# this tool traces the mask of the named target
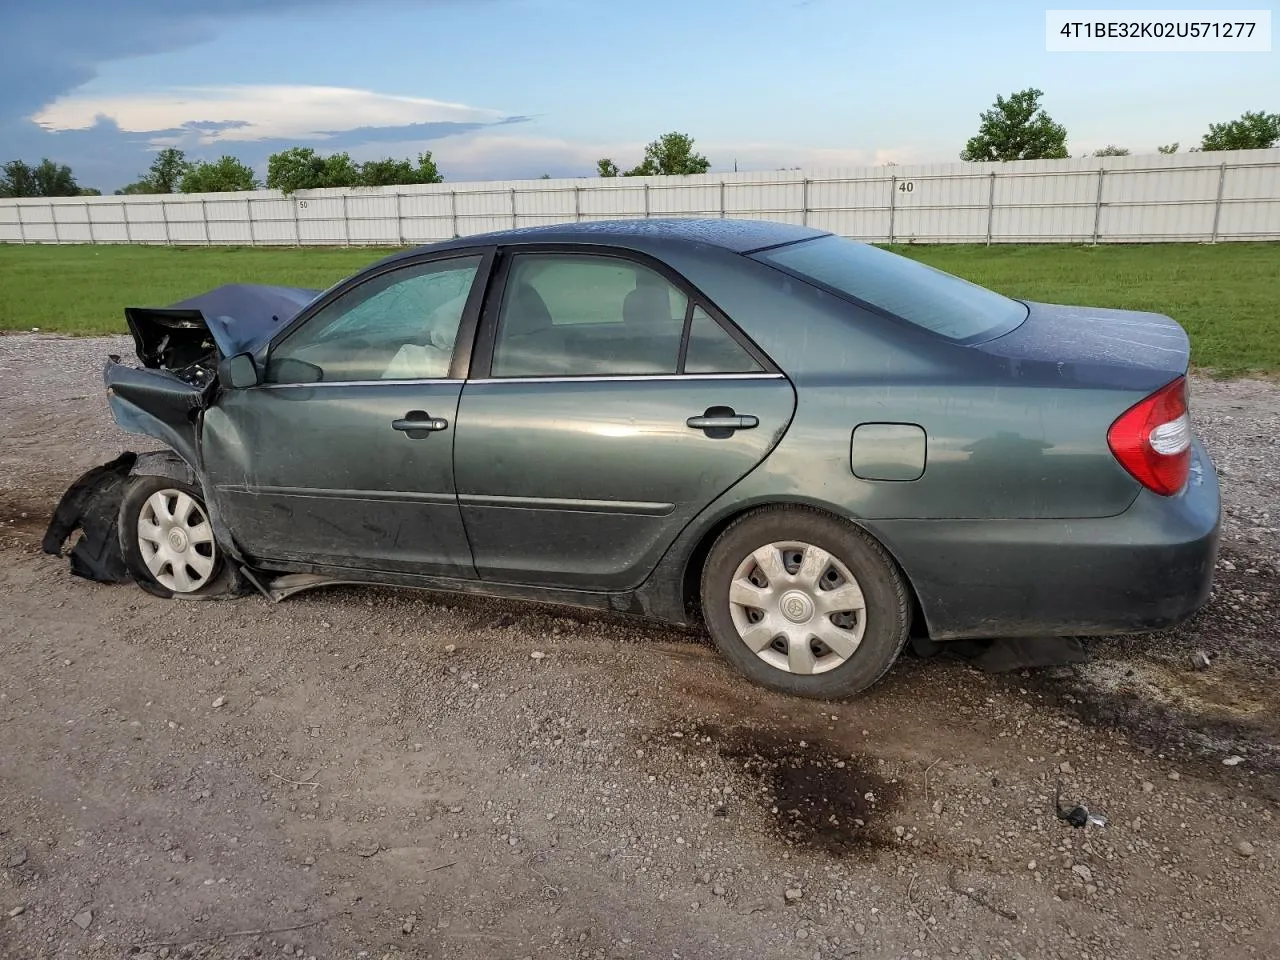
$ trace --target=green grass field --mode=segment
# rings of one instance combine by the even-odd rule
[[[1193,343],[1193,363],[1221,374],[1280,371],[1280,244],[1231,243],[1218,245],[1180,244],[1082,247],[1059,245],[927,246],[893,247],[899,252],[1015,297],[1054,302],[1151,310],[1171,315],[1188,329]],[[40,246],[0,245],[0,330],[19,331],[38,327],[43,331],[83,334],[124,332],[123,307],[130,305],[165,305],[228,282],[269,283],[323,288],[389,252],[385,249],[354,248],[260,249],[237,247],[191,248],[108,246]]]

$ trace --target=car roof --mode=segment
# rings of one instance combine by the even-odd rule
[[[568,243],[595,244],[648,249],[668,243],[676,245],[696,244],[713,246],[744,254],[779,245],[827,235],[828,231],[778,222],[727,218],[705,219],[679,218],[637,218],[552,224],[464,236],[448,241],[426,245],[395,256],[396,259],[426,252],[481,245],[517,245],[551,243]]]

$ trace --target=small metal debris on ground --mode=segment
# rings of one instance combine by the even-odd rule
[[[1055,810],[1057,818],[1071,824],[1075,829],[1084,828],[1088,826],[1104,827],[1108,824],[1105,816],[1091,812],[1085,805],[1079,805],[1069,810],[1065,809],[1062,804],[1062,782],[1059,778],[1055,798]]]

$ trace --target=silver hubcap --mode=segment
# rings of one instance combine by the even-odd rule
[[[162,586],[179,593],[194,592],[207,584],[214,570],[216,555],[216,546],[208,518],[201,504],[184,492],[168,489],[153,493],[142,506],[137,523],[137,540],[144,561],[151,574]]]
[[[841,561],[817,546],[800,542],[775,542],[759,548],[743,560],[735,572],[729,588],[730,613],[740,638],[758,657],[777,669],[796,674],[820,674],[840,666],[854,654],[864,634],[866,618],[865,599],[855,577]]]

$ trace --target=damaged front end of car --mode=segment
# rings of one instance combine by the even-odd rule
[[[236,588],[248,583],[263,589],[248,570],[203,481],[201,435],[204,411],[213,403],[224,383],[235,383],[237,366],[253,362],[252,356],[319,294],[317,290],[276,286],[232,284],[167,307],[130,307],[124,312],[141,367],[127,364],[117,355],[109,356],[103,373],[108,403],[117,424],[125,431],[160,441],[168,449],[141,453],[127,451],[109,463],[91,469],[73,483],[57,505],[41,546],[47,554],[61,555],[68,539],[79,529],[81,536],[70,552],[72,574],[100,582],[115,583],[133,580],[150,592],[170,597],[172,593],[131,573],[122,555],[118,514],[129,479],[142,476],[167,477],[201,490],[214,534],[232,561]]]

